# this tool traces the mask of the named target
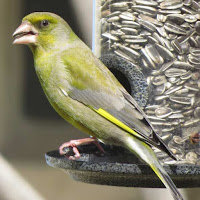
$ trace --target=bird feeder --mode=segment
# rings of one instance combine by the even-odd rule
[[[178,0],[165,0],[161,1],[157,0],[94,0],[94,18],[93,51],[98,58],[110,69],[131,95],[132,95],[148,117],[153,127],[169,148],[178,159],[177,162],[164,153],[157,149],[154,149],[157,156],[178,187],[200,187],[200,3],[196,1]],[[94,154],[96,148],[90,144],[80,148],[82,155],[80,159],[76,161],[70,161],[59,155],[57,151],[47,152],[46,157],[47,163],[51,166],[60,168],[65,170],[75,179],[83,182],[101,184],[120,186],[141,187],[163,187],[163,185],[150,168],[125,150],[121,150],[117,147],[107,147],[107,154],[102,157]]]

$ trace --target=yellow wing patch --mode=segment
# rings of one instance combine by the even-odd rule
[[[121,128],[127,132],[128,132],[133,135],[142,139],[144,139],[144,137],[143,137],[135,131],[130,128],[119,120],[110,114],[106,111],[104,109],[100,108],[97,110],[93,108],[93,110],[108,120],[114,124]]]

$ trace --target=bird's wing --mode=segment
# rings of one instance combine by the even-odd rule
[[[149,144],[161,149],[168,153],[170,155],[171,153],[169,149],[164,145],[162,141],[153,130],[144,112],[140,108],[131,95],[129,95],[123,87],[117,80],[111,72],[87,49],[79,49],[81,50],[74,49],[70,49],[70,51],[64,54],[63,58],[63,62],[66,67],[66,71],[71,77],[71,84],[72,86],[68,94],[70,97],[86,105],[105,118],[118,126],[133,135]]]

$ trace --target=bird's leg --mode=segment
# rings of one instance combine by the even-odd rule
[[[76,140],[72,140],[63,144],[59,147],[59,151],[61,155],[65,155],[69,160],[75,160],[79,158],[80,158],[80,154],[78,149],[77,146],[88,144],[92,143],[95,144],[100,151],[105,154],[105,152],[103,148],[101,146],[96,138],[92,137],[90,138],[85,138]],[[74,156],[69,156],[66,154],[69,152],[65,150],[68,149],[69,151],[70,146],[73,150],[74,154]]]

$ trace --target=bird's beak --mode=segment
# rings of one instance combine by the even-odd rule
[[[13,44],[31,44],[36,43],[36,39],[37,39],[38,32],[30,23],[26,22],[22,22],[22,23],[16,30],[13,34],[14,39]]]

